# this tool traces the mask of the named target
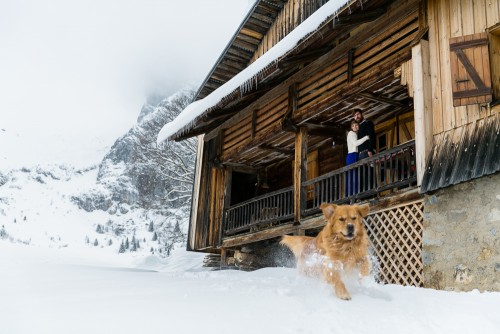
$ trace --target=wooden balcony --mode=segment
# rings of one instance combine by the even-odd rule
[[[320,212],[320,206],[323,202],[342,204],[351,203],[376,197],[382,197],[398,190],[415,186],[417,181],[415,154],[415,143],[413,140],[352,164],[312,179],[302,183],[301,188],[306,195],[306,199],[300,207],[301,212],[300,217],[305,219]],[[294,217],[294,191],[292,186],[256,197],[228,208],[224,212],[221,240],[238,234],[251,233],[293,223]]]

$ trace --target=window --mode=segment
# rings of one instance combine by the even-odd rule
[[[376,147],[377,152],[382,152],[386,150],[387,150],[387,132],[383,132],[385,133],[378,134],[377,137],[377,149]]]
[[[489,40],[487,32],[470,35],[450,38],[450,61],[452,81],[453,104],[455,107],[474,104],[488,103],[492,101],[492,90],[490,66],[490,56],[488,50]]]

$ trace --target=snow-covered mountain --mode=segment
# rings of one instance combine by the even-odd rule
[[[66,165],[40,165],[11,170],[0,170],[0,242],[9,242],[41,247],[68,248],[82,252],[124,256],[157,255],[161,257],[168,255],[173,249],[185,246],[190,205],[189,198],[193,174],[196,142],[192,141],[181,143],[169,143],[157,148],[156,141],[157,133],[164,124],[175,117],[192,99],[194,92],[190,89],[185,89],[163,100],[157,97],[150,98],[142,109],[136,125],[115,142],[100,164],[81,169]]]

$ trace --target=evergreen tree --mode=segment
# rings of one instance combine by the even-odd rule
[[[176,234],[181,233],[179,222],[180,221],[176,221],[175,228],[174,226],[174,231],[172,231]]]
[[[130,246],[129,241],[127,236],[125,243],[125,249],[129,249]]]
[[[94,242],[94,246],[98,246],[99,244],[97,238],[96,238]]]
[[[3,239],[7,238],[8,236],[8,234],[5,229],[4,225],[3,224],[0,230],[0,238]]]
[[[98,223],[96,230],[97,233],[102,234],[103,232],[102,226],[99,224]]]
[[[85,238],[85,243],[88,244],[90,243],[89,237],[87,235]]]
[[[124,253],[126,250],[124,242],[122,240],[122,242],[119,249],[119,253]]]
[[[157,241],[158,239],[158,237],[156,231],[155,231],[153,235],[152,241]]]
[[[113,243],[112,239],[109,239],[108,242],[108,246],[111,246]]]
[[[149,232],[153,232],[154,230],[153,222],[151,221],[149,225],[148,230]]]

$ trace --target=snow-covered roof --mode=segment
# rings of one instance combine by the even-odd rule
[[[171,138],[175,134],[189,131],[196,123],[197,118],[202,117],[205,112],[218,104],[226,97],[238,89],[243,92],[250,90],[257,83],[257,79],[281,57],[285,55],[296,47],[300,41],[303,41],[305,37],[321,27],[323,23],[333,16],[337,14],[340,8],[356,0],[330,0],[268,51],[245,69],[203,99],[193,102],[187,107],[171,122],[166,124],[161,130],[158,135],[157,142],[160,143]]]

